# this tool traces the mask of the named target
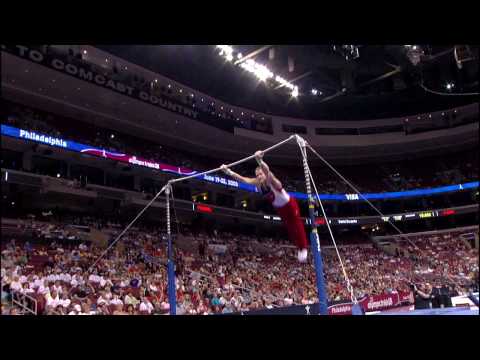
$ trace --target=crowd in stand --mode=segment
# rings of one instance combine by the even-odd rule
[[[26,242],[10,238],[2,242],[2,295],[21,293],[37,299],[39,313],[50,314],[167,314],[169,310],[167,288],[165,236],[161,231],[134,229],[128,232],[116,246],[92,268],[104,248],[90,242],[66,241],[71,225],[42,223],[31,220],[18,225],[24,231],[33,229],[40,236]],[[202,234],[185,232],[176,239],[175,253],[177,302],[177,314],[212,314],[242,312],[254,309],[313,303],[317,301],[314,270],[311,262],[303,264],[296,261],[294,248],[282,239],[261,238],[229,233]],[[357,298],[367,295],[408,291],[412,282],[426,287],[439,283],[451,287],[452,293],[466,294],[475,283],[478,290],[478,250],[470,249],[457,233],[453,232],[439,235],[411,237],[406,241],[398,241],[396,254],[390,254],[369,243],[340,247],[341,257]],[[336,253],[332,248],[324,248],[324,267],[329,301],[349,300],[350,297]],[[115,235],[119,229],[107,223],[103,230]]]
[[[6,120],[6,124],[41,132],[53,136],[64,137],[111,151],[130,154],[150,160],[191,168],[198,171],[210,169],[215,161],[197,155],[144,140],[137,139],[129,135],[117,133],[91,125],[85,124],[74,129],[70,126],[71,122],[49,114],[23,106],[8,103]],[[431,159],[412,160],[385,165],[362,167],[357,166],[353,167],[339,168],[340,172],[357,186],[360,191],[373,192],[409,190],[416,188],[426,188],[459,183],[478,179],[478,154],[474,151]],[[322,193],[351,193],[352,189],[327,169],[312,167],[312,171]],[[300,169],[283,168],[276,166],[275,171],[282,180],[287,191],[304,191],[303,175]],[[246,165],[243,172],[246,173],[252,170]],[[237,169],[242,172],[242,168]]]

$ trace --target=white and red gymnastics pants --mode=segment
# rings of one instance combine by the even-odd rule
[[[305,231],[304,223],[302,221],[298,204],[296,199],[291,195],[289,201],[284,205],[275,209],[278,213],[287,229],[289,238],[299,249],[303,249],[308,248],[308,243]]]

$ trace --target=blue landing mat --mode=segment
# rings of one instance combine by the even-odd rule
[[[472,310],[468,308],[456,307],[451,308],[427,309],[410,311],[396,312],[386,312],[374,314],[377,315],[475,315],[479,316],[479,309]]]

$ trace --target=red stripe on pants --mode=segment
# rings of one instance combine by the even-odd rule
[[[308,248],[308,243],[305,231],[304,225],[300,217],[300,211],[296,199],[291,196],[289,202],[280,208],[276,208],[277,213],[281,217],[283,222],[287,229],[289,238],[300,249]]]

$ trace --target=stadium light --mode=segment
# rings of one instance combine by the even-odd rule
[[[268,80],[272,80],[279,85],[284,86],[291,90],[294,97],[298,96],[298,87],[297,87],[283,78],[279,76],[274,74],[266,65],[261,64],[250,58],[238,64],[242,69],[251,73],[259,79],[260,81],[265,82]],[[220,50],[219,55],[223,57],[228,61],[232,61],[235,54],[235,50],[231,46],[227,45],[216,45],[216,48]],[[243,57],[242,53],[238,52],[237,51],[236,56],[238,59],[242,59]]]
[[[312,95],[316,96],[318,94],[318,90],[314,88],[311,90]]]
[[[298,89],[298,88],[299,87],[295,86],[291,93],[291,96],[295,98],[298,97],[299,94]]]

